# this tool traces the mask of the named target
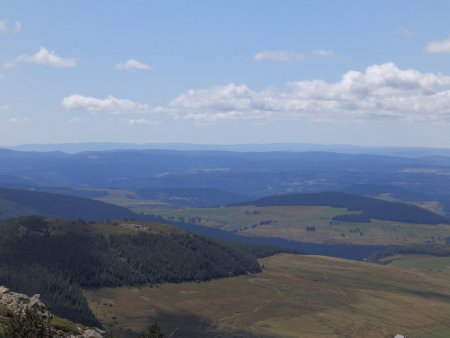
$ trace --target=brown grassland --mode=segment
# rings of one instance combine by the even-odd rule
[[[138,331],[157,320],[167,335],[175,331],[174,337],[375,337],[392,337],[398,333],[412,337],[437,338],[450,336],[450,290],[449,275],[438,271],[414,270],[376,264],[325,257],[281,254],[260,260],[265,269],[262,273],[201,283],[168,284],[154,287],[103,289],[86,292],[90,307],[106,327],[121,334],[131,331]]]

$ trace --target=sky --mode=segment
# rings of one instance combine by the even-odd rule
[[[113,0],[0,0],[0,146],[34,143],[102,142],[223,144],[286,143],[349,144],[364,146],[401,146],[450,147],[450,0],[410,1],[310,0],[281,1],[251,0],[236,1],[206,0],[187,1]]]

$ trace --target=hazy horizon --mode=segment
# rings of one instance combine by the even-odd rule
[[[35,152],[52,152],[56,151],[71,154],[86,152],[121,151],[134,151],[153,150],[176,151],[211,151],[260,153],[281,152],[312,152],[335,153],[354,155],[361,155],[365,154],[370,155],[404,157],[417,158],[431,156],[441,156],[450,157],[450,148],[438,147],[414,147],[374,146],[361,146],[345,144],[319,144],[297,143],[264,143],[242,144],[211,144],[189,143],[128,143],[106,142],[83,142],[79,143],[59,143],[37,144],[24,144],[13,146],[0,146],[0,149],[4,149],[16,151]]]

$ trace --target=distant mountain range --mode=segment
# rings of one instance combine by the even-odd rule
[[[444,148],[408,147],[369,147],[349,145],[342,144],[334,145],[310,144],[306,143],[280,143],[258,144],[237,144],[225,145],[174,143],[147,143],[143,144],[125,143],[103,142],[90,142],[86,143],[37,144],[27,144],[2,148],[21,151],[52,152],[58,151],[73,154],[83,152],[98,151],[121,150],[169,150],[192,151],[225,151],[248,152],[266,152],[270,151],[307,152],[315,151],[344,153],[347,154],[367,154],[409,157],[438,156],[450,156],[450,149]]]
[[[122,189],[134,191],[144,189],[215,189],[224,192],[254,198],[276,194],[333,190],[342,190],[354,184],[394,185],[419,193],[424,193],[439,199],[450,191],[450,157],[434,156],[414,158],[362,154],[358,155],[323,152],[250,152],[204,151],[144,150],[124,150],[85,152],[74,154],[59,152],[32,152],[4,150],[0,151],[0,186],[20,188],[34,187],[38,190],[45,187],[83,190],[108,189]]]

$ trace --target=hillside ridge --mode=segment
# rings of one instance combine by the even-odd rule
[[[135,215],[129,209],[104,202],[91,199],[48,192],[8,188],[0,188],[0,207],[2,202],[8,202],[8,206],[7,210],[0,209],[0,220],[13,217],[32,215],[36,215],[58,217],[70,219],[82,219],[90,221],[94,220],[117,219],[131,218]]]
[[[370,219],[376,219],[421,224],[450,224],[450,220],[446,217],[432,212],[414,205],[397,202],[390,202],[369,197],[334,191],[325,191],[325,192],[294,194],[280,195],[270,196],[243,203],[238,203],[230,206],[242,206],[246,205],[263,206],[328,206],[348,209],[350,211],[359,211],[362,213],[358,215],[352,214],[334,217],[336,221],[359,222],[370,222]]]

